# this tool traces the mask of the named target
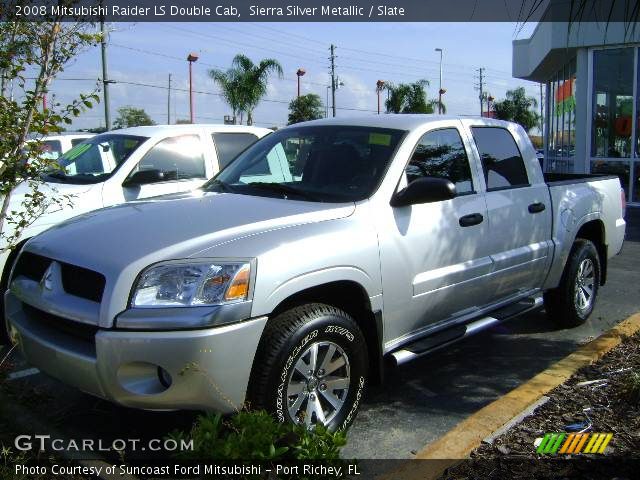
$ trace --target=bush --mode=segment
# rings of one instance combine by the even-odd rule
[[[321,425],[310,431],[302,426],[278,422],[265,411],[241,411],[226,420],[219,414],[206,414],[198,417],[189,435],[176,429],[168,437],[176,441],[192,439],[194,446],[193,451],[176,453],[180,458],[200,460],[206,459],[217,460],[251,460],[262,461],[277,460],[281,461],[300,460],[338,460],[340,448],[346,444],[346,435],[344,431],[332,433]]]

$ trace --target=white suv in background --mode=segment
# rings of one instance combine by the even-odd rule
[[[22,242],[62,221],[83,213],[129,201],[167,194],[189,191],[200,186],[222,169],[239,153],[260,138],[272,132],[265,128],[235,125],[197,125],[161,125],[129,128],[111,131],[91,137],[84,136],[81,142],[57,158],[61,170],[45,174],[43,192],[72,195],[73,206],[65,208],[51,208],[20,234]],[[5,291],[13,260],[17,254],[17,249],[0,253],[0,290]],[[12,193],[9,211],[20,210],[25,195],[30,191],[28,185],[22,183]],[[71,135],[46,138],[48,142],[61,140],[75,141]],[[0,329],[0,338],[5,334],[4,329]],[[2,313],[2,303],[0,299],[0,313]]]

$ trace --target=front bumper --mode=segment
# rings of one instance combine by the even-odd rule
[[[214,328],[176,331],[127,331],[96,329],[95,334],[80,336],[51,327],[50,318],[42,319],[9,291],[5,295],[5,313],[10,324],[15,331],[20,348],[29,362],[51,376],[86,392],[126,406],[148,409],[204,409],[227,413],[242,406],[245,400],[246,390],[255,353],[267,319],[263,317]]]

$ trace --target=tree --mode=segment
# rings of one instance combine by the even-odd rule
[[[271,74],[276,73],[281,79],[283,75],[283,70],[279,62],[274,59],[263,59],[256,65],[245,55],[239,54],[234,57],[231,68],[224,72],[220,70],[210,70],[209,75],[221,88],[223,97],[231,107],[234,115],[247,113],[247,125],[253,125],[253,112],[267,91],[268,79]]]
[[[95,90],[88,94],[81,94],[69,104],[63,105],[49,91],[50,84],[57,74],[84,49],[98,43],[101,37],[96,31],[94,24],[79,22],[63,22],[60,16],[47,16],[40,22],[26,22],[14,17],[15,6],[21,0],[13,0],[4,4],[3,20],[0,25],[0,252],[11,249],[19,242],[22,231],[52,206],[65,207],[73,201],[69,195],[60,195],[56,189],[42,180],[43,173],[59,166],[55,161],[45,155],[42,140],[44,136],[60,132],[63,124],[71,124],[72,120],[99,100]],[[15,188],[23,183],[27,191],[12,201]],[[7,96],[9,85],[17,90],[17,95]],[[59,4],[66,5],[72,2],[63,0]],[[43,100],[46,96],[48,101],[45,109]],[[35,77],[33,83],[26,77]]]
[[[388,83],[386,87],[389,91],[389,98],[384,102],[388,113],[414,113],[429,114],[434,113],[438,105],[438,99],[432,99],[428,100],[424,88],[429,86],[429,82],[423,79],[416,82],[409,84],[402,83],[396,86]],[[446,114],[446,107],[442,103],[442,111]]]
[[[527,97],[523,87],[519,87],[514,90],[510,90],[506,92],[506,99],[499,102],[494,103],[493,108],[495,112],[495,118],[511,121],[518,123],[528,132],[539,123],[539,114],[534,110],[539,106],[535,97]]]
[[[288,125],[321,118],[324,116],[322,101],[317,94],[307,94],[296,98],[290,102],[289,107]]]
[[[143,109],[130,106],[123,106],[118,109],[118,116],[114,122],[114,129],[128,128],[130,127],[154,125],[156,124]]]

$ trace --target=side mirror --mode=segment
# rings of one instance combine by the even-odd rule
[[[162,171],[155,169],[150,169],[148,170],[140,170],[136,172],[127,179],[125,181],[123,184],[124,187],[133,187],[141,185],[153,183],[160,182],[164,180],[164,174]]]
[[[413,181],[405,188],[395,194],[392,198],[390,203],[392,207],[397,207],[442,201],[451,199],[456,196],[456,187],[450,180],[442,178],[430,177],[423,177]]]

